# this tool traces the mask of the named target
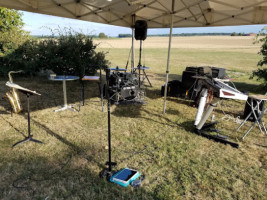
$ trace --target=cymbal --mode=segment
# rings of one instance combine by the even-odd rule
[[[110,70],[119,71],[126,71],[128,69],[122,68],[110,68]]]
[[[141,66],[140,69],[140,70],[146,70],[151,68],[149,67]],[[139,68],[138,66],[137,68],[133,68],[136,70],[138,70]]]

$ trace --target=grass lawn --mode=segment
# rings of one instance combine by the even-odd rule
[[[147,72],[152,83],[153,87],[146,87],[146,105],[141,106],[135,105],[121,106],[113,105],[111,109],[111,117],[113,161],[118,163],[117,169],[125,167],[134,168],[147,176],[141,188],[135,189],[131,187],[124,188],[115,184],[109,183],[98,176],[108,158],[107,139],[107,114],[106,101],[104,112],[101,112],[101,103],[88,101],[99,101],[97,83],[86,83],[86,105],[78,112],[65,111],[56,113],[52,112],[63,103],[62,83],[50,81],[45,78],[25,78],[13,77],[16,84],[38,91],[43,96],[31,98],[32,133],[36,139],[41,140],[44,144],[29,143],[21,144],[12,150],[11,146],[27,134],[27,118],[26,111],[12,117],[7,109],[10,103],[5,100],[0,100],[0,123],[1,127],[0,136],[0,199],[136,199],[201,199],[205,200],[222,199],[263,200],[267,199],[267,136],[261,133],[257,127],[253,129],[243,142],[241,138],[248,126],[243,127],[237,134],[234,130],[239,126],[236,122],[243,113],[245,102],[239,101],[223,100],[214,112],[215,117],[219,122],[218,127],[222,132],[240,145],[240,149],[235,149],[228,145],[220,144],[193,134],[193,124],[197,109],[190,106],[190,101],[174,98],[168,98],[166,115],[162,115],[163,105],[163,99],[160,95],[160,89],[165,80],[167,49],[145,45],[142,63],[151,68]],[[229,75],[235,78],[235,82],[239,90],[248,90],[254,93],[265,93],[264,89],[254,80],[250,80],[251,71],[255,69],[260,56],[255,52],[255,46],[245,47],[236,45],[230,48],[178,48],[172,49],[170,68],[170,79],[180,79],[182,72],[186,66],[199,66],[206,65],[226,68]],[[118,66],[124,67],[128,58],[129,48],[109,46],[101,47],[100,50],[109,51],[107,55],[112,67]],[[67,82],[68,94],[68,103],[79,106],[80,86],[78,81]],[[9,89],[3,85],[8,79],[0,79],[0,92],[1,96]],[[26,98],[21,95],[22,105],[26,109]],[[138,48],[135,55],[138,63]],[[226,112],[228,117],[223,114],[222,109]],[[117,40],[118,44],[125,40]],[[114,38],[111,42],[117,42]]]

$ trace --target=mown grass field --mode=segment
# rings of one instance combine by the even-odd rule
[[[135,105],[121,106],[113,105],[111,109],[112,147],[112,157],[118,164],[117,169],[125,167],[135,168],[147,177],[140,188],[134,189],[130,187],[124,188],[101,179],[98,176],[108,158],[107,141],[107,114],[106,103],[102,113],[100,102],[88,102],[99,101],[97,83],[86,83],[86,105],[81,108],[81,112],[75,112],[65,111],[54,114],[53,110],[63,103],[62,83],[50,81],[40,77],[24,78],[14,77],[15,82],[23,86],[40,92],[43,96],[31,98],[32,133],[36,139],[41,140],[45,144],[25,143],[13,149],[10,147],[27,133],[27,127],[26,112],[11,117],[8,109],[9,103],[5,100],[1,100],[0,107],[0,144],[0,199],[159,199],[188,199],[209,200],[218,199],[265,200],[267,196],[267,136],[260,133],[259,128],[254,128],[244,141],[240,140],[248,126],[243,127],[238,133],[234,130],[239,126],[236,122],[243,113],[245,102],[228,100],[221,103],[214,112],[215,117],[219,122],[218,127],[222,132],[240,145],[238,149],[203,138],[193,133],[193,124],[197,109],[190,106],[190,101],[174,98],[168,98],[166,114],[162,115],[163,105],[163,99],[160,95],[160,89],[165,80],[165,76],[167,56],[167,38],[148,38],[144,43],[142,64],[151,67],[147,72],[152,83],[153,87],[146,87],[146,105],[140,106]],[[253,38],[245,37],[186,37],[184,38],[174,38],[170,66],[170,79],[180,79],[182,72],[186,66],[201,66],[205,65],[227,68],[229,76],[234,77],[236,86],[241,90],[248,90],[254,93],[265,93],[264,88],[260,87],[258,82],[249,78],[260,57],[257,53],[260,45],[252,45]],[[112,67],[124,67],[127,61],[131,43],[130,39],[114,39],[100,41],[99,50],[108,51],[107,57],[110,61]],[[80,86],[78,81],[67,82],[68,94],[68,102],[78,108],[80,95]],[[0,79],[0,92],[1,96],[9,89],[3,85],[8,79]],[[136,43],[136,62],[138,62],[138,43]],[[26,98],[21,95],[24,108],[26,108]],[[226,117],[221,109],[231,117]]]

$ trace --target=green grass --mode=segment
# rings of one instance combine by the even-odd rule
[[[80,112],[64,112],[54,113],[53,110],[63,103],[62,90],[62,84],[46,80],[45,78],[22,78],[14,77],[15,82],[23,86],[40,92],[42,97],[31,97],[32,119],[32,132],[35,138],[41,140],[45,144],[25,143],[11,150],[11,145],[22,138],[27,132],[26,112],[11,117],[7,110],[9,103],[3,100],[0,105],[0,122],[1,126],[0,137],[0,199],[176,199],[201,199],[205,200],[214,199],[266,199],[267,191],[266,187],[267,173],[267,136],[260,133],[256,127],[243,142],[241,138],[247,127],[242,128],[237,134],[234,130],[239,126],[232,120],[223,120],[224,116],[219,107],[214,111],[215,116],[219,121],[218,127],[229,137],[240,144],[240,148],[236,149],[198,136],[193,133],[193,123],[197,109],[190,106],[190,101],[173,98],[168,98],[167,105],[167,113],[163,116],[163,99],[160,95],[160,88],[165,79],[167,49],[145,49],[143,59],[146,65],[152,68],[147,72],[154,88],[147,87],[146,105],[112,106],[111,110],[112,114],[111,119],[113,160],[118,162],[117,170],[124,167],[134,168],[147,176],[141,188],[135,189],[130,187],[124,188],[101,179],[98,176],[108,158],[107,143],[107,108],[102,114],[100,102],[87,102]],[[260,56],[253,54],[223,50],[210,51],[204,50],[172,49],[170,79],[178,79],[186,66],[207,65],[227,68],[231,76],[236,78],[238,88],[244,90],[248,88],[253,92],[263,92],[255,80],[249,80],[250,73],[255,67]],[[128,49],[110,49],[107,56],[113,66],[125,66],[129,51]],[[227,100],[222,102],[222,109],[235,119],[243,114],[244,102]],[[79,105],[80,85],[76,81],[67,83],[69,103]],[[86,86],[86,100],[99,100],[98,96],[97,85],[89,82]],[[3,95],[7,89],[4,85],[6,80],[0,80],[0,91]],[[22,104],[26,108],[26,99],[22,95]]]

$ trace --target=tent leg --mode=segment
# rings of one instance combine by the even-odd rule
[[[167,62],[166,77],[165,87],[164,94],[164,99],[163,114],[165,114],[166,110],[166,104],[167,88],[168,81],[169,71],[170,56],[171,48],[172,37],[173,23],[173,12],[171,15],[171,24],[170,28],[169,41],[168,53]],[[173,1],[173,5],[172,6],[174,10],[174,0]]]
[[[131,73],[135,72],[134,71],[135,64],[134,60],[135,56],[134,47],[135,30],[134,28],[135,20],[135,15],[132,15],[132,43],[131,58]]]

